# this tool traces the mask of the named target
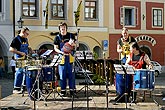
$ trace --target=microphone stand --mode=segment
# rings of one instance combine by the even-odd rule
[[[108,95],[109,91],[108,93],[109,90],[108,85],[109,81],[108,78],[108,74],[106,64],[105,52],[103,52],[104,60],[104,69],[106,82],[106,96],[107,106],[107,110],[108,110]]]
[[[73,108],[73,104],[75,95],[75,91],[74,93],[75,89],[74,91],[75,87],[74,89],[75,83],[73,83],[73,87],[72,92],[73,92],[72,99],[72,110],[75,110]],[[75,79],[75,60],[73,63],[73,75]],[[77,42],[76,43],[78,43],[78,37],[80,29],[78,27],[77,30],[77,36],[76,34],[77,38],[75,38]],[[77,49],[77,44],[76,44],[75,49],[75,53]],[[76,61],[76,57],[74,53],[74,57]]]

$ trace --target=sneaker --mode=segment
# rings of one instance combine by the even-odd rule
[[[22,93],[21,89],[20,91],[18,90],[13,90],[13,94],[21,94]]]

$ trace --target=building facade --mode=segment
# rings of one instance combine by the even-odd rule
[[[165,40],[164,18],[165,10],[164,8],[165,4],[165,0],[15,0],[11,1],[5,0],[0,0],[1,4],[0,15],[0,36],[1,41],[0,46],[1,56],[6,56],[10,59],[12,55],[8,50],[11,41],[19,29],[17,21],[22,18],[23,22],[23,26],[27,26],[30,30],[29,43],[33,50],[48,49],[53,49],[53,42],[55,35],[51,33],[55,33],[58,32],[58,24],[61,22],[66,22],[68,25],[68,31],[73,33],[77,33],[79,29],[78,38],[80,45],[80,50],[84,51],[85,50],[91,51],[97,53],[98,57],[103,59],[103,51],[106,56],[113,60],[114,59],[118,59],[119,56],[116,50],[117,41],[121,36],[121,27],[126,26],[129,30],[130,35],[134,37],[138,42],[143,50],[149,55],[151,59],[157,61],[163,65],[165,64],[165,44],[163,43]],[[77,27],[75,21],[75,13],[80,3],[81,2],[79,21]],[[45,24],[49,24],[46,29]]]
[[[148,54],[151,59],[151,60],[155,60],[159,62],[163,65],[165,64],[165,47],[164,43],[165,39],[164,20],[164,14],[165,12],[164,7],[165,5],[164,0],[156,0],[158,1],[152,0],[121,0],[114,0],[114,25],[114,30],[109,30],[109,43],[110,41],[109,50],[109,54],[111,58],[118,58],[118,54],[114,48],[116,48],[116,43],[118,39],[119,39],[121,35],[118,31],[119,30],[121,31],[122,26],[128,27],[130,35],[134,37],[136,39],[140,46],[142,50],[143,50]]]

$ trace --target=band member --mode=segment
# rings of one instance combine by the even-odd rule
[[[28,40],[29,30],[26,26],[25,28],[22,28],[19,33],[13,40],[10,45],[9,51],[15,54],[14,55],[14,56],[16,60],[22,59],[20,60],[25,60],[26,56],[28,53],[28,45],[29,47]],[[13,93],[20,93],[22,92],[21,89],[22,84],[24,88],[25,86],[25,73],[24,75],[25,69],[23,68],[16,68],[14,83],[14,86]]]
[[[13,80],[15,76],[15,74],[16,62],[14,57],[13,55],[11,61],[10,59],[10,64],[9,64],[13,73]]]
[[[122,28],[122,33],[120,34],[122,34],[121,38],[117,41],[117,51],[119,54],[119,60],[121,60],[121,64],[125,64],[130,52],[130,43],[132,42],[136,42],[134,38],[130,36],[129,37],[128,29],[125,27]],[[119,102],[123,102],[125,101],[124,97],[122,97],[125,92],[126,92],[125,89],[127,89],[128,96],[130,94],[130,90],[132,89],[128,88],[132,85],[130,84],[125,85],[125,81],[127,80],[127,82],[131,80],[131,75],[124,76],[126,77],[124,78],[122,74],[118,73],[115,74],[116,80],[116,87],[117,97],[114,99]]]
[[[152,66],[150,59],[146,53],[140,50],[140,46],[139,48],[138,43],[134,42],[130,44],[130,53],[128,58],[126,62],[126,64],[132,65],[135,69],[152,69],[153,68],[153,64]]]
[[[122,30],[122,34],[121,38],[117,41],[117,51],[119,54],[119,60],[121,60],[121,63],[125,64],[127,57],[128,56],[130,52],[130,48],[129,44],[132,42],[136,42],[136,41],[133,37],[129,36],[128,29],[125,27],[123,27]]]
[[[72,72],[72,64],[74,59],[72,55],[74,54],[75,40],[75,38],[73,34],[68,32],[67,31],[67,24],[63,22],[62,21],[59,25],[59,31],[60,33],[55,37],[54,42],[54,48],[57,53],[61,54],[62,59],[59,65],[58,64],[60,78],[61,94],[65,96],[66,94],[66,90],[67,78],[68,76],[69,82],[70,96],[71,94],[72,96],[75,88],[75,76]]]
[[[126,64],[132,65],[134,68],[135,69],[151,69],[153,68],[153,64],[152,66],[150,59],[146,53],[142,51],[141,50],[138,44],[139,43],[134,42],[130,44],[130,53],[126,62]],[[135,102],[136,98],[136,92],[133,92],[132,96],[133,98],[133,102]],[[133,77],[132,80],[130,83],[133,83]]]

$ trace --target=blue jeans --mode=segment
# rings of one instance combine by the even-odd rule
[[[22,84],[24,87],[26,83],[25,82],[25,69],[21,68],[16,68],[15,77],[14,84],[14,88],[21,88]]]
[[[75,89],[75,76],[73,72],[72,74],[72,64],[69,63],[69,56],[65,56],[65,61],[64,65],[59,65],[59,66],[58,70],[59,68],[60,82],[61,90],[66,90],[67,82],[67,78],[68,76],[69,86],[70,91],[71,89]]]

